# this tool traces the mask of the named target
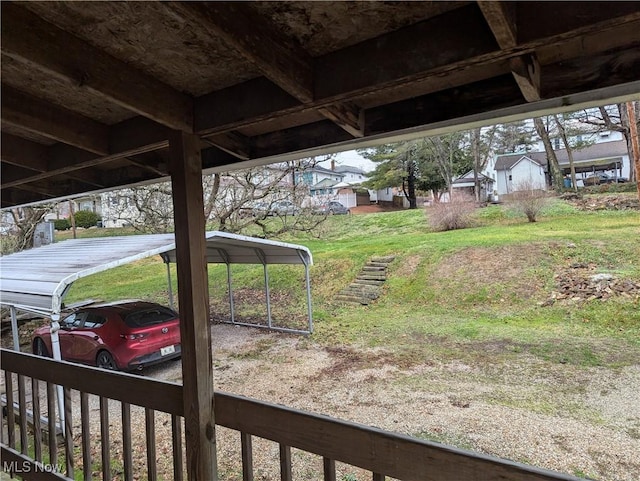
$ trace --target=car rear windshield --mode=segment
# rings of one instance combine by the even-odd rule
[[[125,324],[131,328],[144,327],[163,323],[177,318],[177,314],[171,310],[163,307],[156,307],[133,312],[127,315],[124,319]]]

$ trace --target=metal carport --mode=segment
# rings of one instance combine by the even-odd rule
[[[169,263],[176,262],[176,250],[174,234],[154,234],[150,235],[73,239],[0,257],[0,304],[10,307],[12,315],[12,325],[15,345],[17,332],[16,310],[31,312],[50,317],[54,358],[60,359],[59,345],[57,341],[57,332],[64,298],[74,281],[87,276],[159,254],[167,265],[167,272],[170,277]],[[206,248],[205,259],[207,263],[221,263],[226,265],[231,315],[231,322],[235,324],[230,265],[235,264],[256,264],[264,266],[264,273],[268,320],[267,327],[277,330],[302,333],[309,333],[313,331],[310,288],[309,267],[312,263],[312,256],[309,250],[303,246],[215,231],[206,232]],[[308,321],[308,330],[303,331],[273,327],[271,320],[268,271],[268,264],[299,264],[304,266],[307,295]],[[170,304],[172,304],[171,282],[169,277]],[[235,323],[245,325],[254,324]]]

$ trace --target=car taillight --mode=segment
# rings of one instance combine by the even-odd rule
[[[120,337],[127,340],[134,340],[141,339],[147,336],[145,335],[147,334],[135,334],[123,335],[123,333]]]

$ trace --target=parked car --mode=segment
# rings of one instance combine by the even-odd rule
[[[107,369],[131,371],[179,357],[181,353],[180,331],[178,314],[169,308],[156,303],[140,301],[123,301],[114,303],[96,305],[79,309],[62,320],[61,327],[58,332],[62,359],[96,366]],[[50,326],[44,326],[35,330],[32,339],[33,353],[42,356],[50,356],[52,352]]]
[[[289,215],[294,216],[299,214],[300,210],[293,202],[286,200],[275,201],[271,206],[270,211],[270,215],[288,216]]]
[[[313,211],[318,214],[322,214],[326,215],[333,214],[349,214],[350,210],[339,202],[335,201],[331,201],[317,206]]]
[[[616,177],[606,173],[597,173],[587,177],[583,181],[584,185],[594,185],[612,183],[621,183],[628,182],[627,178],[620,177]]]

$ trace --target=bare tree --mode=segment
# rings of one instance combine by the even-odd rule
[[[258,168],[207,175],[203,177],[204,213],[209,228],[230,232],[241,232],[249,230],[256,236],[256,227],[260,236],[269,237],[277,236],[290,231],[313,231],[326,217],[319,215],[312,215],[312,208],[302,206],[309,193],[309,187],[298,178],[301,173],[326,159],[311,158]],[[153,185],[122,190],[112,194],[108,204],[110,218],[115,218],[128,222],[137,230],[144,232],[171,232],[173,228],[173,215],[171,197],[171,187],[169,183],[160,183]],[[296,206],[295,212],[285,214],[274,208],[277,202],[290,201]]]
[[[573,187],[574,191],[577,191],[577,182],[574,161],[573,153],[573,149],[567,137],[567,133],[563,123],[559,118],[558,115],[554,115],[554,119],[559,131],[560,136],[566,149],[570,168],[571,184]]]
[[[7,223],[3,222],[2,250],[2,254],[7,254],[24,250],[33,247],[36,226],[44,220],[45,216],[52,211],[52,204],[39,204],[41,205],[15,208],[9,210],[9,216],[10,222]]]
[[[598,131],[603,131],[608,130],[622,133],[626,142],[628,154],[630,159],[634,159],[632,126],[635,125],[636,131],[640,125],[640,101],[631,102],[631,110],[624,103],[613,105],[601,106],[596,109],[588,109],[580,112],[580,121],[596,127]],[[637,179],[636,173],[634,169],[630,169],[630,181]]]
[[[550,139],[549,132],[542,119],[538,117],[533,119],[536,130],[543,143],[547,157],[552,179],[552,184],[556,190],[562,188],[563,184],[563,176],[554,150]]]
[[[492,151],[492,146],[497,130],[496,125],[483,132],[480,127],[470,131],[470,137],[471,151],[473,159],[474,187],[476,202],[486,201],[486,199],[480,199],[480,174],[486,166]]]

